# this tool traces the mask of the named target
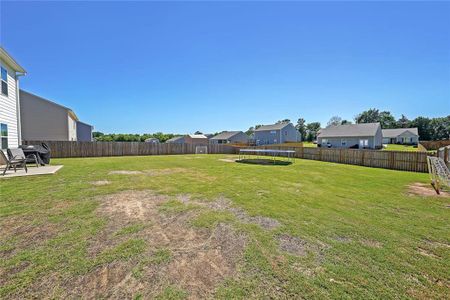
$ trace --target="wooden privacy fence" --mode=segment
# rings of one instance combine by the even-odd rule
[[[301,147],[269,146],[260,146],[256,148],[270,149],[291,150],[296,151],[296,157],[299,158],[315,160],[338,163],[357,165],[371,167],[399,170],[418,172],[428,172],[427,157],[427,153],[425,152],[388,151],[374,150],[344,149]]]
[[[420,143],[425,149],[430,150],[438,150],[438,149],[443,147],[450,146],[450,140],[441,140],[437,141],[420,141]]]
[[[204,146],[204,144],[176,144],[172,143],[168,144],[159,144],[140,142],[88,142],[66,141],[25,141],[24,144],[39,144],[43,142],[47,143],[51,150],[51,157],[56,158],[83,157],[121,156],[150,155],[164,155],[187,154],[195,154],[196,146]],[[212,145],[208,145],[208,153],[217,154],[235,154],[235,148],[227,145]]]

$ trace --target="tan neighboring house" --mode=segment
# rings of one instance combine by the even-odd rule
[[[79,121],[76,115],[71,109],[23,90],[20,90],[20,113],[22,133],[22,139],[29,141],[77,141],[77,122]]]
[[[16,148],[21,144],[20,111],[19,77],[25,75],[26,73],[25,69],[18,64],[1,46],[0,49],[0,59],[1,79],[0,102],[0,145],[1,149]]]
[[[184,136],[184,143],[189,144],[208,144],[208,137],[202,134],[189,134]]]

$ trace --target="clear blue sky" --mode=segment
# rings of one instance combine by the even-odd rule
[[[158,131],[184,133],[197,131],[246,130],[250,125],[271,123],[286,118],[296,121],[300,117],[325,124],[333,114],[349,120],[361,111],[373,107],[392,111],[398,118],[402,112],[411,118],[421,115],[432,117],[448,115],[450,110],[450,3],[440,2],[369,2],[283,2],[235,2],[229,3],[206,2],[1,2],[1,43],[29,73],[20,83],[24,89],[73,108],[81,120],[90,123],[102,132],[141,133]]]

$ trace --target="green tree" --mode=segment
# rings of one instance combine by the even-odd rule
[[[400,118],[397,121],[397,127],[400,128],[408,128],[410,127],[412,122],[403,114],[402,114]]]
[[[342,118],[338,116],[335,116],[331,117],[327,124],[327,127],[341,125],[342,121]]]
[[[302,140],[306,139],[307,134],[306,129],[306,123],[305,119],[301,118],[300,117],[297,121],[296,128],[299,132]]]
[[[307,130],[307,141],[311,142],[312,141],[316,139],[318,133],[321,128],[321,126],[320,122],[314,122],[307,124],[306,128]]]

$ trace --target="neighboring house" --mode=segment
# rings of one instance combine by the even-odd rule
[[[77,123],[78,119],[74,112],[71,109],[43,98],[22,90],[20,90],[20,108],[22,135],[22,140],[37,141],[77,141]]]
[[[25,75],[26,71],[1,47],[0,48],[1,89],[0,92],[0,145],[1,149],[13,148],[17,148],[22,141],[20,122],[20,102],[19,83],[19,77]]]
[[[185,136],[184,137],[184,143],[191,144],[208,144],[208,138],[206,135],[200,134],[189,134]]]
[[[77,141],[84,141],[89,142],[93,141],[93,126],[80,121],[77,121],[76,126],[77,137]]]
[[[159,144],[160,143],[159,139],[155,138],[148,138],[144,141],[147,143]]]
[[[399,128],[397,129],[384,129],[382,130],[383,140],[383,144],[406,144],[417,145],[419,141],[418,128]]]
[[[293,125],[292,123],[279,123],[281,124],[265,125],[260,127],[254,131],[254,138],[256,145],[277,144],[289,142],[299,142],[301,139],[300,133],[298,131]]]
[[[247,143],[249,138],[244,132],[240,131],[225,131],[209,139],[209,142],[213,144],[219,144],[238,143]]]
[[[175,143],[180,144],[184,143],[184,136],[178,136],[174,137],[166,141],[166,143]]]
[[[378,149],[382,147],[382,132],[380,123],[364,123],[362,124],[352,124],[333,126],[328,127],[320,130],[317,139],[317,143],[319,147],[342,148]]]

